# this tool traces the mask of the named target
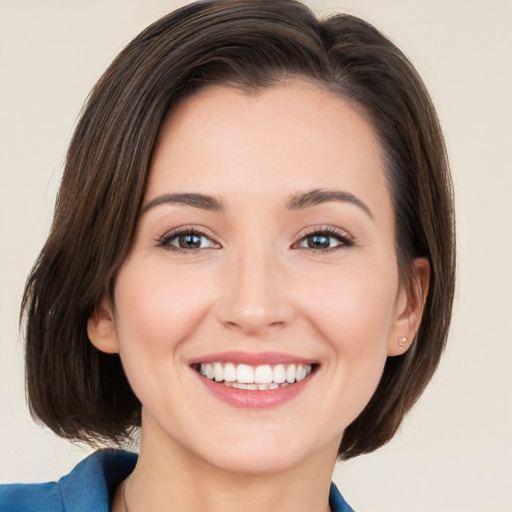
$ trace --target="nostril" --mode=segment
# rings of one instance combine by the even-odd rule
[[[254,275],[247,283],[247,278],[242,277],[238,280],[235,275],[232,285],[218,302],[216,306],[216,317],[226,327],[232,330],[238,330],[246,334],[256,335],[282,328],[292,321],[296,313],[293,301],[288,295],[285,287],[281,286],[276,280],[272,280],[273,285],[268,284],[271,278],[267,276],[257,280]]]
[[[227,328],[240,331],[247,335],[263,335],[282,328],[286,326],[288,322],[280,320],[276,321],[269,320],[268,315],[264,316],[252,315],[245,315],[241,316],[235,320],[224,321],[223,323]]]

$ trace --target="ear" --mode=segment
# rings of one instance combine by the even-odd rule
[[[401,355],[407,351],[411,345],[419,328],[429,288],[430,276],[430,264],[426,258],[418,258],[414,260],[413,277],[413,281],[411,285],[404,283],[399,292],[395,310],[395,318],[388,342],[388,356],[394,356]]]
[[[104,298],[96,307],[88,320],[87,329],[89,339],[94,346],[99,350],[106,353],[118,353],[119,349],[117,335],[114,318],[113,309],[108,299]]]

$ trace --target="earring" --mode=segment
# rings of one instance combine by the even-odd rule
[[[408,340],[407,336],[400,336],[402,337],[398,337],[398,344],[400,347],[404,347],[408,342]]]

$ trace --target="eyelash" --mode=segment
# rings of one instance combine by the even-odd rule
[[[157,240],[157,246],[162,247],[177,253],[188,254],[206,249],[216,248],[220,248],[220,244],[214,240],[212,236],[208,234],[204,231],[196,227],[189,227],[186,226],[178,228],[166,233]],[[195,236],[208,239],[215,247],[185,248],[174,246],[170,243],[183,236]]]
[[[324,226],[326,227],[313,228],[301,234],[299,239],[292,245],[292,248],[300,248],[299,244],[306,241],[308,237],[316,236],[336,239],[340,244],[333,247],[323,248],[302,247],[302,249],[315,253],[326,254],[346,248],[351,247],[355,245],[355,241],[349,234],[342,230],[331,226]]]
[[[355,243],[352,237],[344,231],[330,226],[314,228],[301,234],[299,238],[291,245],[292,249],[304,249],[310,252],[323,254],[333,252],[345,248],[352,247]],[[185,227],[178,228],[166,233],[157,240],[157,246],[162,247],[177,253],[187,254],[213,248],[219,248],[222,246],[212,238],[213,237],[197,227]],[[208,239],[213,246],[208,247],[188,248],[178,247],[170,244],[175,240],[183,236],[195,236]],[[301,247],[300,244],[312,236],[316,236],[335,239],[340,243],[333,247],[322,248],[306,247]]]

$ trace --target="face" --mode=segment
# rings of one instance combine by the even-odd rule
[[[101,350],[120,353],[127,376],[143,407],[142,438],[180,452],[193,460],[236,472],[279,472],[317,457],[334,459],[344,430],[368,403],[381,377],[387,355],[396,353],[396,337],[413,334],[408,296],[400,289],[394,239],[394,218],[378,143],[369,124],[342,99],[310,84],[295,81],[250,95],[223,86],[206,89],[182,103],[162,130],[152,162],[148,187],[133,246],[118,275],[113,306],[105,300],[89,323],[90,338]]]

